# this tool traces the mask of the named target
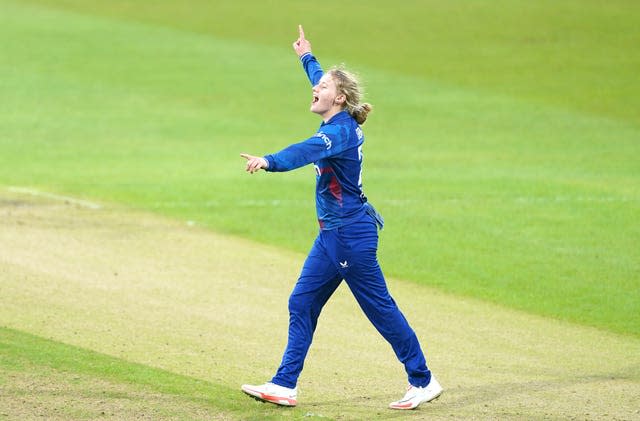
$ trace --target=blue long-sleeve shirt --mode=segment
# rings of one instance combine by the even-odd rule
[[[364,141],[363,132],[353,117],[345,111],[341,111],[326,122],[322,122],[317,132],[309,138],[301,142],[293,144],[278,152],[264,157],[268,162],[267,171],[276,172],[292,170],[313,163],[316,170],[316,209],[320,228],[324,230],[334,229],[349,223],[361,217],[364,212],[370,211],[362,187],[362,148]],[[317,60],[310,52],[301,57],[302,64],[311,83],[314,87],[323,75],[323,71]]]

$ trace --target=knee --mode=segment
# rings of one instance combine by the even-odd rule
[[[309,304],[303,295],[295,294],[291,294],[290,298],[289,296],[288,307],[289,313],[293,315],[300,315],[306,313],[304,312],[309,312],[310,306],[310,302]]]

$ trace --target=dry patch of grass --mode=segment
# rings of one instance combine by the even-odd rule
[[[391,350],[370,325],[343,284],[324,310],[300,383],[299,407],[294,411],[267,406],[246,398],[239,391],[240,383],[267,381],[277,366],[286,342],[287,299],[304,256],[204,230],[181,222],[113,207],[89,209],[74,205],[0,192],[0,318],[4,326],[127,361],[219,385],[229,391],[223,404],[230,417],[242,419],[324,417],[339,419],[388,419],[397,417],[509,419],[631,419],[640,417],[640,340],[530,315],[473,300],[453,296],[402,281],[389,280],[390,290],[422,341],[430,366],[446,389],[439,400],[407,415],[386,410],[386,404],[402,395],[406,377]],[[25,401],[50,408],[58,407],[66,394],[38,393],[56,382],[62,390],[74,387],[75,378],[53,371],[33,374],[27,370],[6,375],[2,388],[24,396]],[[91,419],[82,410],[104,399],[105,415],[126,401],[132,405],[127,410],[146,416],[141,400],[172,401],[156,391],[147,392],[80,376],[78,382],[96,382],[98,389],[116,392],[121,386],[130,398],[75,394],[69,419]],[[179,404],[168,406],[186,418],[199,418],[200,404],[186,405],[183,413]]]

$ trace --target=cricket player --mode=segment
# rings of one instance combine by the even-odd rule
[[[407,372],[409,386],[403,398],[388,405],[393,409],[413,409],[440,396],[443,389],[428,368],[417,337],[388,291],[385,279],[377,260],[378,228],[382,229],[383,219],[368,202],[362,188],[362,168],[364,135],[360,125],[365,122],[373,106],[361,102],[362,92],[357,80],[352,74],[340,68],[333,68],[325,73],[311,51],[311,46],[300,25],[299,36],[293,46],[313,87],[310,111],[319,115],[322,121],[316,133],[302,142],[290,145],[279,152],[260,157],[241,153],[246,160],[246,172],[253,173],[259,171],[285,172],[313,163],[316,173],[316,207],[320,230],[290,296],[288,306],[290,316],[287,345],[279,368],[271,380],[263,385],[242,385],[242,391],[261,400],[284,406],[295,406],[297,402],[297,384],[322,308],[339,285],[344,280],[367,317],[384,338],[388,341]]]

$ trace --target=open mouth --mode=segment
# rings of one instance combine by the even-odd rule
[[[319,100],[318,96],[316,96],[314,95],[312,99],[312,104],[314,104],[318,102]]]

